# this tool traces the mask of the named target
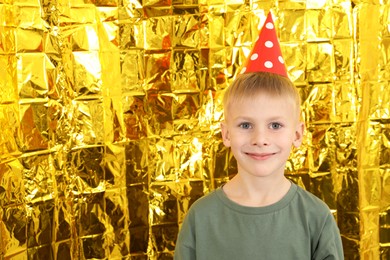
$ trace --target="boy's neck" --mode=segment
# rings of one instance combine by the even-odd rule
[[[229,182],[224,185],[223,190],[227,197],[234,202],[243,206],[256,207],[268,206],[273,204],[281,200],[287,193],[291,187],[291,183],[285,176],[281,176],[281,178],[262,178],[260,177],[256,180],[247,180],[238,174],[229,181]]]

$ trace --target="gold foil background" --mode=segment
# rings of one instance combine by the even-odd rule
[[[53,0],[0,0],[0,259],[172,259],[176,236],[182,220],[190,205],[198,198],[226,181],[235,171],[235,162],[220,140],[219,122],[222,118],[221,97],[248,54],[268,11],[273,12],[289,74],[300,90],[303,101],[302,108],[307,130],[304,146],[293,155],[287,166],[288,177],[324,200],[333,210],[342,234],[346,259],[390,259],[390,4],[385,1],[298,0],[292,1],[172,0]]]

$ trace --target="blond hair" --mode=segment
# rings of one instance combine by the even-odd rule
[[[289,78],[277,74],[265,72],[253,72],[251,73],[239,74],[233,82],[227,89],[224,95],[223,102],[225,117],[226,119],[226,113],[229,109],[231,105],[235,103],[239,103],[244,101],[244,99],[252,98],[259,94],[263,93],[271,96],[280,97],[284,97],[289,98],[294,104],[297,110],[298,116],[300,112],[300,97],[299,93],[297,89]]]

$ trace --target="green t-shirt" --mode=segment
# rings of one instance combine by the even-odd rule
[[[181,227],[177,241],[174,259],[179,260],[251,260],[255,259],[274,260],[344,259],[340,233],[333,216],[326,203],[293,183],[287,194],[277,203],[263,207],[250,207],[242,206],[228,199],[223,190],[219,188],[198,200],[192,205]]]

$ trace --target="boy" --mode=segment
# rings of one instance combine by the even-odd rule
[[[224,110],[225,120],[221,125],[223,143],[230,148],[237,162],[238,173],[224,185],[195,202],[191,207],[182,225],[178,238],[175,251],[175,260],[216,260],[263,259],[267,260],[296,259],[344,259],[340,234],[334,219],[327,205],[318,198],[289,181],[283,174],[292,146],[300,147],[305,126],[300,121],[300,102],[299,95],[292,82],[288,79],[286,70],[278,68],[277,59],[267,59],[254,69],[247,65],[245,73],[239,75],[227,90],[224,97]],[[251,61],[257,60],[259,55],[251,55]],[[271,22],[273,27],[272,18],[269,14],[266,24]],[[275,42],[269,45],[275,48]],[[260,69],[261,65],[266,66]],[[279,56],[279,61],[283,63]]]

